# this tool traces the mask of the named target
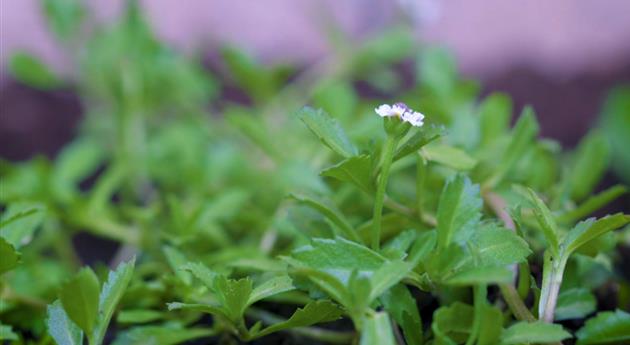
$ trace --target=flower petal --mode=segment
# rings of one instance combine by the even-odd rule
[[[407,122],[414,126],[419,127],[423,125],[424,115],[418,112],[411,111],[407,111],[403,116],[402,119]]]
[[[392,107],[392,111],[398,116],[402,118],[407,111],[407,109],[405,106],[398,103]]]
[[[382,104],[384,105],[381,105],[377,108],[375,108],[375,112],[382,117],[386,117],[395,115],[391,106],[387,104]]]

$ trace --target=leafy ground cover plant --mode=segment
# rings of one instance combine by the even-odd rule
[[[358,45],[336,37],[334,57],[298,74],[287,66],[265,67],[233,46],[222,50],[220,71],[212,75],[197,62],[175,53],[156,39],[133,0],[119,22],[110,26],[88,27],[90,13],[75,1],[42,1],[51,29],[67,47],[78,68],[71,81],[83,96],[85,119],[77,136],[53,161],[40,156],[25,162],[2,162],[1,275],[0,338],[19,344],[104,344],[250,343],[343,344],[621,344],[630,342],[630,286],[615,248],[629,246],[629,214],[600,215],[601,208],[628,191],[622,184],[598,191],[599,182],[623,138],[610,123],[624,118],[623,88],[614,92],[605,108],[602,130],[593,129],[573,151],[564,151],[555,141],[539,138],[535,111],[527,106],[516,117],[509,96],[498,93],[479,99],[479,85],[458,75],[452,58],[441,49],[415,46],[404,29],[394,29]],[[55,88],[67,83],[31,56],[18,53],[9,64],[14,77],[36,88]],[[107,263],[85,267],[73,239],[86,234],[117,245]],[[414,60],[414,84],[408,88],[400,74],[402,61]],[[237,88],[247,96],[247,102],[232,102],[228,90]],[[361,87],[369,88],[372,98],[358,94]]]

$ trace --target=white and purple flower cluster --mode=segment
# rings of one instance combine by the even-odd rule
[[[381,105],[377,108],[375,108],[375,112],[382,117],[390,117],[394,116],[400,118],[402,121],[407,122],[416,127],[421,127],[424,123],[424,115],[409,108],[406,104],[401,102],[391,105],[385,104]]]

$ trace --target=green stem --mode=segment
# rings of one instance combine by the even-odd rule
[[[558,296],[562,281],[564,272],[567,262],[567,256],[561,252],[558,259],[552,258],[550,254],[545,255],[545,263],[543,269],[543,280],[541,290],[541,295],[539,305],[539,319],[549,323],[553,323]]]
[[[419,219],[423,219],[423,201],[424,203],[423,194],[426,176],[426,161],[421,154],[418,153],[416,156],[417,161],[416,162],[416,202],[417,212]]]
[[[5,286],[0,294],[0,298],[4,301],[12,301],[38,309],[44,310],[47,306],[47,302],[36,297],[21,294],[14,291],[9,286]]]
[[[384,199],[391,166],[394,152],[398,141],[395,137],[388,136],[384,144],[382,157],[381,172],[378,181],[373,214],[373,226],[371,246],[373,250],[378,250],[380,246],[381,223]]]
[[[487,286],[482,284],[473,287],[474,291],[474,318],[473,323],[472,330],[467,340],[466,345],[472,345],[477,340],[481,328],[481,324],[483,320],[483,309],[486,303],[487,293]]]
[[[249,331],[245,325],[244,319],[242,317],[241,320],[235,325],[236,329],[237,332],[240,339],[248,339],[250,336]]]
[[[517,290],[522,300],[526,299],[529,293],[530,285],[530,276],[531,272],[529,266],[527,262],[519,264],[518,282]]]
[[[500,291],[503,297],[515,318],[521,321],[525,321],[532,322],[536,320],[536,319],[525,305],[519,295],[515,287],[509,284],[499,284]]]
[[[502,295],[513,315],[520,321],[533,322],[537,320],[524,303],[518,291],[513,284],[498,284]],[[484,198],[489,207],[491,208],[504,223],[504,224],[509,230],[516,231],[516,225],[505,210],[507,205],[503,199],[497,194],[486,191],[484,194]],[[562,342],[555,342],[548,345],[562,345]],[[543,287],[545,284],[545,280],[549,278],[543,277]],[[525,278],[521,276],[520,279],[522,280]],[[545,268],[542,272],[546,272]]]
[[[388,194],[385,194],[384,199],[383,206],[388,208],[393,211],[400,213],[400,214],[410,218],[414,218],[416,213],[416,211],[406,206],[401,204],[387,195]]]
[[[414,220],[417,219],[417,210],[409,208],[397,202],[397,201],[386,195],[385,196],[383,205],[391,210],[407,217]],[[431,227],[435,227],[437,225],[437,221],[434,215],[424,211],[420,220],[420,221],[427,225]]]

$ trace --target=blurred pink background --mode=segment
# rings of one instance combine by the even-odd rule
[[[596,125],[598,113],[609,89],[617,85],[630,82],[630,0],[536,0],[518,1],[496,0],[140,0],[141,4],[158,36],[176,48],[191,54],[197,52],[212,53],[219,44],[228,42],[239,46],[266,62],[292,62],[302,65],[313,63],[328,53],[326,31],[332,22],[356,41],[403,20],[411,21],[419,42],[433,42],[447,47],[454,51],[464,75],[482,81],[484,95],[497,90],[512,95],[517,114],[525,104],[533,105],[539,117],[543,136],[552,138],[569,147],[575,145],[581,137]],[[41,152],[53,156],[61,146],[73,137],[83,109],[72,87],[46,92],[29,88],[13,81],[6,74],[5,65],[15,51],[23,50],[38,56],[60,73],[73,69],[67,57],[47,29],[37,0],[0,0],[0,157],[21,160]],[[114,20],[123,8],[124,0],[85,0],[94,15],[95,24]]]
[[[558,77],[566,77],[584,70],[605,71],[630,61],[630,0],[539,0],[517,1],[493,0],[221,0],[146,0],[141,2],[159,36],[179,48],[189,51],[202,48],[207,49],[221,42],[230,42],[243,46],[265,61],[288,60],[308,63],[327,53],[327,45],[323,32],[326,21],[332,19],[350,35],[359,38],[383,27],[393,24],[401,11],[413,19],[416,30],[423,40],[437,42],[450,48],[455,52],[463,71],[470,76],[486,76],[500,73],[515,66],[530,66],[538,71]],[[46,29],[37,0],[0,0],[1,40],[0,62],[5,66],[8,57],[16,50],[26,50],[40,56],[59,70],[65,67],[63,52]],[[123,0],[85,1],[93,10],[98,21],[112,20],[122,8]]]

